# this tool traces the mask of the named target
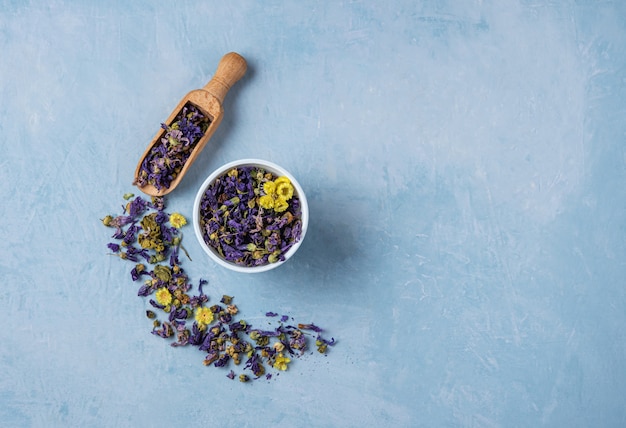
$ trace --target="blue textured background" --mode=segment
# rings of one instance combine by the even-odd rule
[[[2,246],[0,261],[0,426],[77,427],[265,426],[281,423],[296,426],[626,427],[626,3],[622,1],[565,0],[208,2],[204,1],[5,1],[0,1],[0,223]],[[145,306],[129,276],[130,265],[106,254],[110,233],[98,219],[119,212],[140,154],[183,95],[209,81],[222,54],[238,51],[249,61],[249,71],[227,96],[223,123],[182,184],[169,198],[169,208],[190,217],[196,189],[213,169],[228,161],[248,157],[266,158],[287,168],[301,181],[311,203],[310,231],[296,256],[280,269],[250,277],[212,265],[187,227],[185,244],[193,260],[182,262],[193,281],[208,278],[210,296],[234,295],[244,318],[261,324],[267,310],[321,325],[339,342],[326,357],[306,354],[276,379],[245,384],[227,379],[223,370],[204,367],[198,350],[173,348],[151,334]]]

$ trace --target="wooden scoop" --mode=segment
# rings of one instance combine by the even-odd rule
[[[189,168],[198,156],[221,122],[224,113],[222,104],[227,93],[235,82],[241,79],[246,72],[247,66],[245,59],[237,53],[232,52],[223,56],[212,79],[202,88],[189,92],[179,103],[176,108],[170,115],[165,123],[169,126],[178,114],[187,103],[192,103],[206,116],[210,119],[210,124],[204,134],[194,148],[181,170],[173,180],[168,188],[157,189],[153,184],[147,184],[142,187],[137,183],[137,187],[143,192],[152,196],[162,196],[172,191],[180,182]],[[143,154],[136,168],[134,179],[136,184],[143,160],[150,152],[152,148],[163,136],[165,130],[161,129],[153,139]]]

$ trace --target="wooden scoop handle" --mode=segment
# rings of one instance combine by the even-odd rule
[[[247,64],[244,58],[235,52],[230,52],[222,57],[213,78],[202,88],[212,95],[222,104],[227,93],[234,84],[243,77],[247,68]]]

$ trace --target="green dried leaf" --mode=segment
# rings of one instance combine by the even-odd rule
[[[168,266],[160,265],[156,265],[154,268],[154,275],[162,281],[166,283],[168,283],[170,280],[172,276],[171,270]]]

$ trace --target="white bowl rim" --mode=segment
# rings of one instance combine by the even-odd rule
[[[194,201],[193,210],[193,225],[196,237],[200,245],[213,261],[226,268],[234,271],[246,273],[255,273],[267,271],[275,268],[283,264],[293,256],[303,241],[308,227],[309,215],[308,203],[304,192],[299,183],[291,173],[284,168],[272,162],[260,159],[252,158],[247,158],[229,162],[221,166],[215,170],[205,179],[197,193]],[[232,168],[243,166],[259,166],[275,174],[288,177],[295,189],[300,201],[302,228],[300,239],[284,254],[285,260],[267,264],[260,266],[249,267],[241,266],[223,259],[204,241],[203,233],[200,227],[199,215],[200,203],[203,196],[208,186],[220,176]]]

